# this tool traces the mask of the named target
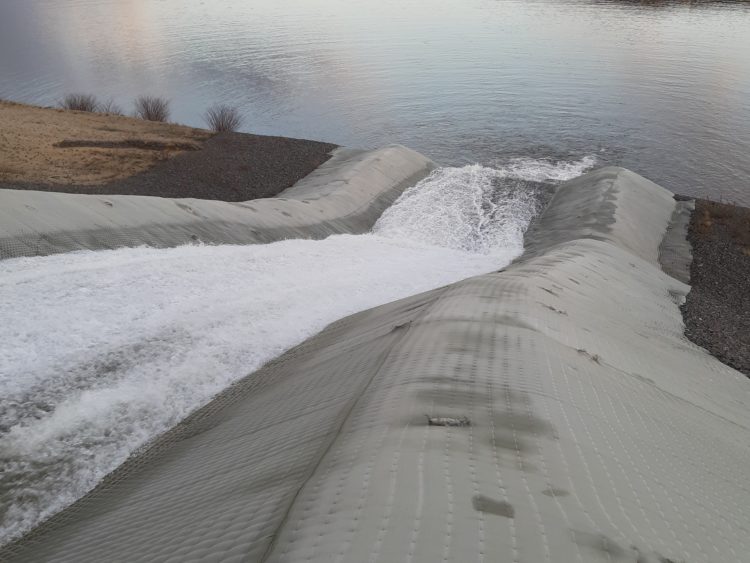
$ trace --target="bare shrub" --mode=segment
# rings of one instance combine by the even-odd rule
[[[98,110],[99,106],[97,99],[94,95],[77,93],[72,93],[65,96],[62,101],[59,102],[59,106],[64,109],[71,110],[91,112],[94,112]]]
[[[166,122],[169,118],[170,114],[169,104],[169,100],[160,97],[146,96],[140,96],[134,101],[135,111],[135,116],[142,119],[150,121]]]
[[[203,117],[210,129],[217,132],[236,131],[242,124],[244,119],[237,108],[223,104],[215,104],[206,111]]]
[[[113,99],[110,99],[105,102],[102,102],[99,106],[97,111],[102,113],[119,116],[123,116],[124,114],[123,110],[119,105],[115,103]]]

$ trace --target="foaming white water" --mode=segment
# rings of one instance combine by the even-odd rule
[[[474,166],[440,170],[404,194],[367,236],[334,236],[322,241],[294,240],[251,246],[189,246],[172,249],[122,249],[0,261],[0,461],[0,544],[19,534],[83,495],[134,451],[230,384],[345,315],[505,266],[522,250],[522,234],[534,214],[536,203],[516,182],[520,175]]]
[[[562,182],[579,176],[594,166],[596,162],[596,156],[586,156],[579,161],[558,161],[517,158],[512,160],[500,169],[508,176],[531,182]]]
[[[428,244],[475,253],[490,254],[501,248],[516,253],[521,251],[523,243],[523,233],[536,212],[538,198],[534,192],[509,182],[502,182],[511,175],[505,170],[490,168],[478,165],[472,165],[459,168],[444,168],[436,170],[424,181],[405,191],[395,205],[385,211],[373,229],[374,233],[396,239],[416,240]]]

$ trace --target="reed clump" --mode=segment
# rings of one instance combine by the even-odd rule
[[[78,111],[95,112],[99,109],[99,103],[95,95],[78,93],[72,93],[67,95],[59,102],[59,106],[63,109]]]
[[[164,122],[168,121],[170,115],[169,100],[161,97],[149,96],[139,96],[134,102],[135,112],[135,117],[149,121]]]
[[[242,125],[244,118],[236,107],[231,106],[224,104],[215,104],[208,109],[203,116],[205,121],[211,130],[218,132],[234,132]]]
[[[125,115],[123,110],[119,105],[115,103],[113,99],[109,99],[99,105],[97,111],[101,113],[112,115],[121,116]]]

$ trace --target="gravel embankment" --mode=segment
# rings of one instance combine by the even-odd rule
[[[693,261],[691,267],[691,290],[682,308],[687,337],[723,362],[750,377],[750,208],[735,206],[698,199],[691,220],[688,237],[693,247]]]
[[[128,177],[97,185],[66,185],[31,182],[0,182],[0,188],[27,189],[73,193],[140,195],[165,197],[211,199],[229,201],[242,201],[273,196],[291,186],[330,158],[330,153],[337,145],[306,140],[238,133],[221,133],[204,141],[200,150],[189,150],[158,162],[148,169]]]

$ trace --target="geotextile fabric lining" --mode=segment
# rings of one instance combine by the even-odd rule
[[[672,193],[629,171],[609,166],[562,185],[527,236],[527,252],[508,268],[347,317],[237,383],[119,468],[91,493],[0,553],[11,561],[418,561],[525,561],[741,562],[750,554],[750,492],[745,483],[750,456],[750,381],[685,339],[679,307],[690,287],[661,270],[660,255],[670,248],[670,261],[689,262],[689,250]]]
[[[332,234],[346,233],[355,234],[368,231],[383,211],[395,201],[404,189],[418,182],[434,169],[434,163],[420,154],[401,146],[393,145],[372,151],[337,149],[330,160],[275,198],[236,202],[121,195],[90,195],[18,190],[0,190],[0,258],[46,255],[85,249],[94,250],[139,246],[168,247],[197,243],[216,244],[237,244],[264,243],[291,238],[324,238]]]

